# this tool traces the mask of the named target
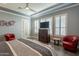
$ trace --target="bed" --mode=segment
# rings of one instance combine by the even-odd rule
[[[30,40],[20,39],[15,39],[17,40],[5,41],[0,42],[0,56],[52,56],[53,55],[50,49],[49,49],[45,47]]]

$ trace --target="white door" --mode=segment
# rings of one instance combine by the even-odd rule
[[[22,22],[23,22],[22,25],[23,23],[22,28],[23,28],[22,31],[23,32],[22,36],[23,38],[27,38],[30,34],[30,20],[23,19]]]

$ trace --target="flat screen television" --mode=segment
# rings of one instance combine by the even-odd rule
[[[40,28],[49,28],[49,22],[41,22],[40,24]]]

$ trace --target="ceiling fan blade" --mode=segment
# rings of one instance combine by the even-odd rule
[[[23,7],[18,7],[18,9],[26,9],[24,8],[28,7],[28,3],[25,3],[27,4]]]
[[[24,8],[28,7],[29,4],[27,2]]]
[[[36,12],[36,11],[30,8],[29,8],[31,11]]]
[[[18,9],[24,9],[22,7],[18,7]]]

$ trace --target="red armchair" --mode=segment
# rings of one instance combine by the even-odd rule
[[[63,37],[63,45],[64,49],[71,50],[69,51],[76,52],[77,48],[78,41],[79,37],[74,35],[70,35]]]
[[[11,33],[8,33],[4,35],[6,40],[6,41],[10,41],[15,39],[15,35]]]

